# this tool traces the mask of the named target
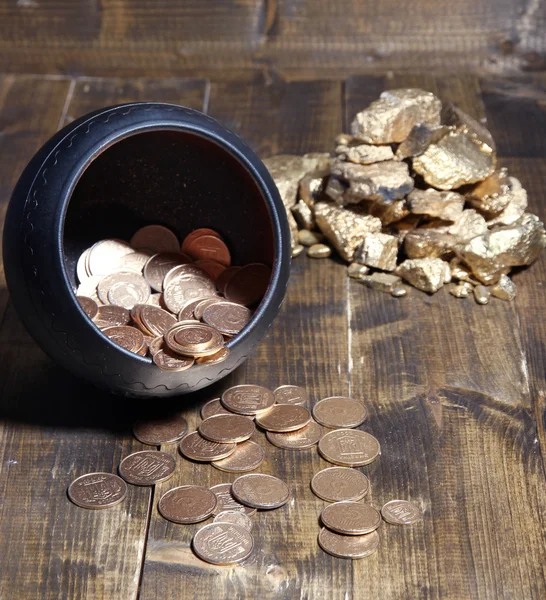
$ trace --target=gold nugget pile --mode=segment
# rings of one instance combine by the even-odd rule
[[[257,263],[232,267],[230,250],[218,232],[204,227],[191,232],[181,244],[171,230],[159,225],[150,225],[137,230],[129,243],[116,239],[101,240],[83,252],[78,261],[76,270],[79,283],[76,293],[81,307],[106,336],[122,347],[141,356],[149,354],[160,369],[167,371],[183,371],[197,364],[217,364],[227,359],[230,350],[224,343],[240,332],[252,317],[254,307],[259,303],[267,288],[271,274],[269,266]]]
[[[271,444],[283,450],[304,450],[317,446],[321,458],[336,466],[317,471],[310,483],[310,490],[327,504],[320,512],[322,527],[318,535],[318,546],[333,556],[352,559],[363,558],[375,552],[379,546],[378,529],[382,521],[398,525],[410,525],[422,519],[422,510],[416,503],[403,500],[392,500],[384,504],[380,511],[362,500],[370,492],[370,481],[358,468],[368,465],[380,456],[380,444],[373,435],[357,429],[367,419],[367,410],[362,402],[346,397],[328,397],[316,403],[311,412],[305,405],[310,402],[306,389],[293,385],[282,385],[273,392],[262,386],[245,384],[226,389],[221,398],[210,400],[201,409],[202,420],[195,431],[188,433],[188,423],[180,414],[160,421],[135,423],[134,436],[145,445],[159,446],[178,442],[179,454],[192,461],[207,462],[219,470],[239,475],[232,483],[220,483],[209,488],[196,482],[172,488],[160,497],[157,508],[162,517],[176,524],[196,524],[213,517],[213,521],[194,532],[191,546],[198,557],[212,564],[225,565],[242,562],[253,552],[252,518],[260,510],[269,511],[286,505],[292,496],[289,486],[276,476],[262,473],[247,473],[260,467],[266,456],[267,442],[256,433],[261,429]],[[155,450],[145,450],[131,454],[122,460],[118,468],[119,476],[111,473],[91,473],[75,479],[69,486],[68,496],[78,506],[89,509],[108,508],[121,502],[127,494],[127,483],[141,486],[152,485],[168,480],[176,471],[176,454]]]
[[[487,304],[491,296],[510,301],[516,296],[516,286],[508,275],[513,268],[531,265],[546,244],[544,225],[536,215],[527,212],[527,193],[519,181],[497,165],[494,139],[483,125],[451,104],[444,104],[432,93],[418,89],[396,89],[383,92],[378,99],[356,115],[351,125],[351,133],[337,136],[333,154],[279,155],[265,160],[283,199],[291,229],[293,256],[298,256],[308,246],[307,255],[314,258],[329,257],[333,249],[349,264],[348,274],[368,287],[388,292],[397,297],[406,295],[408,290],[404,283],[431,294],[449,283],[449,292],[460,299],[472,295],[479,304]]]

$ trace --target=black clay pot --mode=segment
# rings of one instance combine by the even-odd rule
[[[100,387],[120,394],[144,397],[183,394],[201,389],[230,373],[247,358],[266,333],[278,312],[286,290],[290,265],[289,231],[283,205],[271,176],[254,152],[237,136],[206,115],[184,107],[158,103],[135,103],[106,108],[82,117],[61,130],[40,149],[23,172],[11,199],[4,227],[4,261],[8,285],[15,308],[32,336],[56,362]],[[140,227],[149,223],[166,225],[181,239],[198,227],[212,227],[224,237],[232,253],[233,265],[260,261],[273,267],[269,289],[247,327],[227,344],[231,351],[228,360],[218,365],[199,365],[183,372],[163,372],[146,357],[140,357],[114,344],[85,316],[74,295],[76,261],[83,250],[102,238],[129,238]]]

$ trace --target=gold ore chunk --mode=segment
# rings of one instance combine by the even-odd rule
[[[409,195],[407,201],[410,211],[415,214],[427,215],[431,217],[435,217],[444,221],[449,221],[456,222],[462,213],[465,201],[464,196],[455,192],[449,191],[439,191],[432,189],[423,190],[415,189]]]
[[[473,291],[473,285],[467,282],[463,281],[449,288],[449,293],[458,298],[467,298]]]
[[[305,175],[301,180],[299,184],[299,199],[303,201],[310,209],[325,191],[327,180],[330,173],[330,168],[327,169],[317,170],[311,172]]]
[[[296,204],[291,210],[296,221],[299,226],[304,229],[308,230],[312,230],[316,225],[313,213],[311,209],[306,203],[301,200],[299,200]]]
[[[406,281],[418,289],[430,293],[434,293],[440,289],[444,284],[446,279],[446,265],[449,266],[446,262],[438,258],[423,258],[419,259],[408,259],[401,263],[394,272]]]
[[[508,199],[507,204],[501,212],[493,218],[488,221],[488,226],[491,227],[495,225],[509,225],[515,223],[524,213],[528,204],[527,193],[517,178],[512,177],[508,177],[508,190],[505,195]]]
[[[362,276],[359,280],[362,284],[369,288],[388,293],[392,293],[393,289],[399,286],[401,282],[401,277],[388,273],[376,272],[366,276]]]
[[[516,285],[507,275],[503,274],[496,285],[492,286],[491,290],[491,294],[496,297],[503,300],[507,301],[511,301],[515,298],[516,294]]]
[[[392,271],[396,268],[396,264],[398,251],[398,239],[394,236],[382,233],[369,233],[355,252],[355,261],[359,263],[385,271]]]
[[[472,207],[491,217],[497,214],[505,208],[511,199],[509,193],[510,187],[508,178],[506,174],[506,169],[503,168],[477,184],[467,193],[467,200]]]
[[[447,133],[449,129],[444,126],[433,126],[422,123],[419,123],[412,128],[408,136],[398,147],[396,153],[396,158],[399,160],[421,155],[428,147],[432,143],[436,142]]]
[[[380,146],[359,143],[356,145],[349,145],[341,144],[336,147],[335,152],[339,159],[353,163],[367,165],[375,163],[394,159],[394,154],[390,145]]]

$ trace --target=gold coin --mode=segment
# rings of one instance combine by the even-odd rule
[[[232,495],[232,484],[228,483],[213,485],[210,489],[213,491],[217,498],[218,504],[213,514],[218,514],[223,511],[229,510],[230,511],[238,511],[250,516],[256,514],[257,510],[256,508],[249,507],[238,502]]]
[[[313,408],[313,417],[319,423],[327,427],[334,428],[350,428],[357,427],[365,421],[367,415],[367,411],[364,405],[360,401],[345,397],[331,397],[319,401]]]
[[[311,483],[311,488],[314,494],[327,502],[354,501],[362,499],[369,492],[370,484],[368,478],[361,472],[351,468],[345,467],[332,467],[320,471],[313,476]]]
[[[225,408],[233,412],[239,414],[256,415],[267,411],[274,405],[275,401],[273,393],[269,390],[261,386],[255,385],[245,384],[235,386],[228,389],[222,394],[221,401]]]
[[[262,463],[265,457],[264,449],[258,444],[249,440],[238,444],[235,452],[228,457],[218,461],[212,461],[211,465],[219,470],[227,472],[244,472],[251,471],[259,467]]]
[[[73,503],[83,508],[92,509],[99,509],[108,508],[119,503],[125,498],[127,491],[127,485],[119,476],[109,473],[96,472],[83,475],[74,480],[70,485],[68,489],[68,496]]]
[[[290,404],[301,405],[309,403],[309,396],[306,390],[301,387],[293,385],[282,385],[275,389],[274,392],[275,400],[277,404]]]
[[[158,509],[161,515],[166,519],[173,522],[183,524],[200,522],[210,517],[217,505],[217,500],[215,494],[210,490],[204,486],[190,485],[184,485],[170,490],[163,495],[158,504]]]
[[[147,450],[134,453],[122,460],[118,468],[120,476],[128,483],[141,486],[153,485],[160,482],[165,481],[171,477],[174,473],[176,465],[175,460],[170,454],[164,452]]]
[[[164,444],[178,442],[187,432],[188,428],[188,424],[185,418],[180,415],[175,415],[152,421],[139,421],[134,424],[133,429],[133,433],[138,440],[145,444],[157,446]]]
[[[219,522],[230,523],[242,527],[248,531],[251,531],[253,526],[252,521],[245,513],[238,511],[230,510],[219,512],[214,518],[213,521],[215,523]]]
[[[424,518],[421,510],[415,503],[403,500],[393,500],[386,503],[381,510],[381,514],[386,521],[392,524],[403,525],[410,525]]]
[[[148,225],[138,230],[133,236],[130,243],[133,248],[150,250],[155,253],[167,252],[178,253],[180,248],[179,242],[175,234],[168,228],[158,225]]]
[[[208,418],[200,423],[198,430],[201,436],[211,441],[224,443],[235,442],[242,442],[249,439],[255,431],[255,426],[253,421],[242,415],[233,414],[231,415],[216,415]]]
[[[249,322],[252,316],[252,311],[241,305],[224,301],[217,301],[205,307],[202,313],[202,317],[205,322],[219,331],[224,334],[231,335],[235,335],[241,331]],[[197,318],[200,318],[196,308],[195,314]]]
[[[265,430],[276,432],[288,432],[300,429],[309,423],[311,419],[311,415],[309,411],[306,407],[298,405],[283,404],[279,405],[274,405],[270,410],[263,414],[256,415],[256,423]]]
[[[197,531],[193,538],[192,545],[194,551],[197,556],[203,560],[211,564],[222,565],[227,565],[240,562],[248,557],[252,552],[254,543],[251,533],[243,527],[229,523],[223,522],[219,522],[206,525]]]
[[[319,534],[318,541],[320,547],[327,553],[339,558],[357,559],[366,557],[374,553],[379,548],[379,536],[375,530],[369,534],[354,536],[343,535],[333,532],[326,528],[322,528]]]
[[[270,475],[262,474],[248,474],[238,477],[232,484],[232,493],[236,500],[248,506],[264,510],[268,510],[277,508],[287,503],[290,498],[290,491],[285,482],[278,478]]]
[[[313,421],[311,421],[304,427],[295,431],[284,433],[278,433],[270,431],[266,431],[266,436],[269,442],[278,447],[285,449],[306,449],[318,443],[322,435],[322,427]]]
[[[345,535],[361,535],[370,533],[378,528],[381,523],[381,514],[374,507],[369,504],[351,501],[335,502],[327,506],[322,511],[320,517],[324,526],[333,531]]]
[[[144,336],[142,332],[133,327],[125,326],[115,326],[111,327],[107,327],[101,331],[116,344],[132,352],[137,353],[145,343]]]
[[[321,438],[318,445],[319,452],[324,459],[334,464],[351,467],[367,465],[375,460],[380,454],[380,446],[378,440],[370,434],[359,430],[349,429],[338,429],[328,433]]]
[[[197,432],[192,432],[184,437],[179,444],[179,450],[186,457],[196,461],[207,462],[220,459],[225,458],[234,452],[236,448],[236,443],[219,443],[210,441],[204,438]]]

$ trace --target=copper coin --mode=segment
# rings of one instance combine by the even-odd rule
[[[68,496],[73,503],[83,508],[92,509],[99,509],[111,507],[119,503],[125,498],[127,491],[127,485],[119,476],[108,473],[97,472],[84,475],[79,477],[72,482],[68,489]]]
[[[249,440],[238,444],[235,452],[225,459],[211,462],[212,466],[222,471],[229,472],[244,472],[251,471],[259,467],[262,463],[265,457],[264,449],[258,444]]]
[[[205,308],[202,314],[204,322],[210,325],[222,333],[230,335],[235,335],[241,331],[249,322],[252,317],[252,311],[243,306],[229,302],[221,301],[209,305]]]
[[[219,522],[230,523],[242,527],[248,531],[251,531],[253,526],[252,521],[249,516],[243,513],[244,512],[230,510],[219,512],[214,518],[213,521],[215,523]]]
[[[255,426],[253,421],[242,415],[233,414],[231,415],[218,415],[210,417],[200,423],[198,430],[201,436],[211,441],[226,443],[233,442],[235,443],[247,440],[252,436],[255,430]]]
[[[247,306],[252,306],[258,303],[266,293],[271,277],[271,270],[268,266],[258,263],[254,263],[245,266],[235,273],[228,282],[225,288],[225,295],[228,301]]]
[[[144,276],[151,288],[157,292],[161,292],[163,288],[163,282],[164,278],[171,269],[178,265],[187,263],[192,261],[187,257],[178,253],[160,253],[152,256],[145,265],[143,270]]]
[[[301,387],[293,385],[282,385],[275,389],[273,393],[277,404],[288,404],[301,405],[309,403],[309,396],[306,390]]]
[[[210,490],[204,486],[190,485],[184,485],[170,490],[163,495],[158,504],[158,509],[161,515],[166,519],[173,522],[183,524],[200,522],[210,517],[215,509],[217,504],[217,500],[215,494]]]
[[[288,432],[300,429],[309,423],[311,419],[311,415],[309,411],[306,407],[297,405],[274,405],[267,413],[256,415],[256,423],[265,430],[277,432]]]
[[[349,429],[339,429],[330,432],[323,436],[320,441],[318,447],[319,452],[324,459],[330,462],[338,465],[351,467],[367,465],[375,460],[380,454],[380,446],[378,440],[370,434],[359,430]]]
[[[214,260],[207,259],[203,260],[197,260],[195,264],[200,268],[204,270],[214,281],[221,275],[226,268],[226,266]]]
[[[350,428],[357,427],[365,421],[367,415],[367,411],[364,405],[360,401],[345,397],[329,397],[318,402],[313,408],[313,416],[317,422],[327,427],[334,428]]]
[[[128,325],[131,320],[130,312],[128,310],[121,307],[107,305],[98,307],[98,311],[94,321],[97,326],[102,329],[113,326],[121,326]]]
[[[156,306],[160,308],[164,308],[162,302],[162,294],[160,293],[152,293],[149,298],[147,302],[148,305]]]
[[[201,320],[203,317],[203,312],[208,306],[219,303],[223,302],[223,299],[219,297],[211,297],[200,301],[195,307],[193,312],[196,319]]]
[[[188,428],[188,424],[185,418],[180,415],[175,415],[153,421],[139,421],[134,424],[133,429],[133,433],[138,440],[145,444],[157,446],[164,444],[178,442],[187,432]]]
[[[206,525],[197,531],[193,538],[192,545],[194,551],[197,556],[203,560],[211,564],[222,565],[227,565],[240,562],[249,556],[252,552],[254,543],[251,533],[243,527],[229,523],[223,522],[219,522]]]
[[[351,501],[356,501],[361,499],[368,493],[370,486],[368,478],[362,473],[354,469],[346,467],[335,467],[322,470],[315,474],[311,482],[311,488],[314,494],[320,498],[328,502]]]
[[[218,501],[214,514],[219,514],[220,512],[228,510],[242,512],[248,516],[252,516],[257,512],[256,508],[249,507],[238,502],[232,495],[232,484],[228,483],[214,485],[210,488],[216,496]]]
[[[125,326],[114,326],[112,327],[107,327],[101,331],[115,343],[128,350],[135,353],[139,351],[145,343],[142,332],[133,327]]]
[[[154,338],[150,344],[149,345],[149,350],[152,357],[158,352],[161,350],[165,350],[167,348],[164,342],[163,336],[159,336],[155,338]]]
[[[410,525],[424,518],[421,510],[415,503],[403,500],[393,500],[386,503],[381,510],[381,514],[386,521],[392,524],[403,525]]]
[[[199,298],[186,302],[181,309],[178,314],[178,321],[193,320],[197,320],[194,314],[194,310],[197,305],[204,300],[205,300],[211,297],[206,298]]]
[[[227,284],[234,274],[242,268],[239,266],[232,266],[225,269],[218,277],[216,281],[217,290],[222,294],[225,295],[225,288]]]
[[[164,452],[147,450],[134,453],[122,460],[119,466],[119,474],[125,481],[131,484],[143,486],[152,485],[167,480],[173,475],[176,466],[175,459],[169,454]]]
[[[139,273],[142,273],[144,266],[151,256],[152,254],[145,252],[139,251],[135,251],[122,257],[119,261],[119,265],[118,265],[120,269],[130,269],[134,270]]]
[[[90,319],[94,319],[98,313],[98,307],[96,302],[90,298],[83,296],[76,296],[77,299],[81,307],[84,312]]]
[[[160,336],[177,323],[177,319],[166,311],[155,306],[145,305],[140,311],[140,318],[143,324],[149,332],[150,331],[154,336]]]
[[[148,305],[141,304],[137,304],[131,308],[130,312],[131,318],[134,324],[146,335],[151,335],[152,332],[147,329],[141,320],[141,311],[143,307]]]
[[[193,231],[189,234],[186,237],[183,241],[181,248],[182,252],[186,253],[188,245],[192,243],[196,239],[202,236],[207,235],[215,237],[222,239],[221,235],[213,229],[205,228],[200,228]]]
[[[196,357],[209,355],[217,352],[224,346],[224,342],[223,338],[219,332],[207,325],[198,322],[188,321],[189,322],[179,323],[165,333],[164,338],[167,346],[177,353],[186,356]]]
[[[214,399],[206,403],[201,409],[200,415],[203,420],[216,415],[229,415],[234,414],[223,407],[221,403],[219,397],[218,399]]]
[[[379,548],[379,536],[376,531],[366,535],[352,536],[343,535],[333,532],[326,528],[322,528],[319,534],[318,541],[321,548],[327,553],[339,558],[357,559],[366,557],[374,553]]]
[[[229,410],[238,414],[256,415],[268,411],[274,405],[275,401],[273,393],[266,388],[256,385],[245,384],[232,387],[228,389],[222,394],[221,401],[224,406]]]
[[[211,365],[218,364],[225,361],[229,356],[230,352],[229,348],[224,346],[218,351],[213,354],[206,356],[196,358],[196,363],[202,365]]]
[[[334,532],[346,535],[361,535],[370,533],[378,528],[381,523],[381,514],[374,507],[369,504],[351,501],[335,502],[327,506],[322,511],[320,517],[323,525]]]
[[[207,280],[211,278],[208,273],[193,263],[186,264],[179,264],[173,267],[165,276],[163,280],[163,289],[165,289],[171,282],[179,277],[186,276]]]
[[[178,355],[168,348],[163,348],[156,352],[152,357],[154,364],[164,371],[178,372],[186,370],[192,367],[194,363],[193,358],[184,357]]]
[[[179,251],[179,242],[177,236],[169,229],[163,226],[157,225],[148,225],[138,230],[131,239],[130,243],[133,248],[138,249],[148,249],[155,253],[167,252],[171,252],[175,253]]]
[[[97,276],[102,275],[107,275],[117,268],[121,257],[134,252],[134,249],[124,241],[115,239],[106,239],[98,242],[92,246],[87,256],[87,263],[89,275]]]
[[[126,270],[124,271],[116,271],[107,275],[102,278],[97,287],[97,292],[100,299],[105,304],[109,303],[129,309],[136,304],[143,304],[148,300],[150,293],[150,287],[142,275],[134,271]],[[108,295],[112,294],[111,299]]]
[[[313,421],[311,421],[304,427],[295,431],[284,433],[278,433],[270,431],[266,431],[266,436],[269,442],[278,447],[285,449],[306,449],[318,443],[322,435],[322,427]]]
[[[262,474],[248,474],[238,477],[232,484],[232,493],[236,500],[246,505],[263,510],[268,510],[277,508],[287,503],[290,497],[290,491],[285,482],[278,478],[270,475]]]
[[[202,235],[187,244],[184,251],[195,260],[213,260],[227,267],[231,265],[231,256],[229,250],[223,240],[217,237],[209,235]]]
[[[164,290],[163,297],[164,303],[171,312],[178,314],[186,305],[190,301],[197,299],[203,299],[217,296],[215,286],[210,284],[209,280],[187,276],[181,276],[171,281]]]
[[[207,462],[220,459],[225,458],[234,452],[236,448],[236,443],[220,443],[210,441],[204,438],[196,431],[185,436],[181,441],[179,445],[180,452],[186,457],[196,461]]]

